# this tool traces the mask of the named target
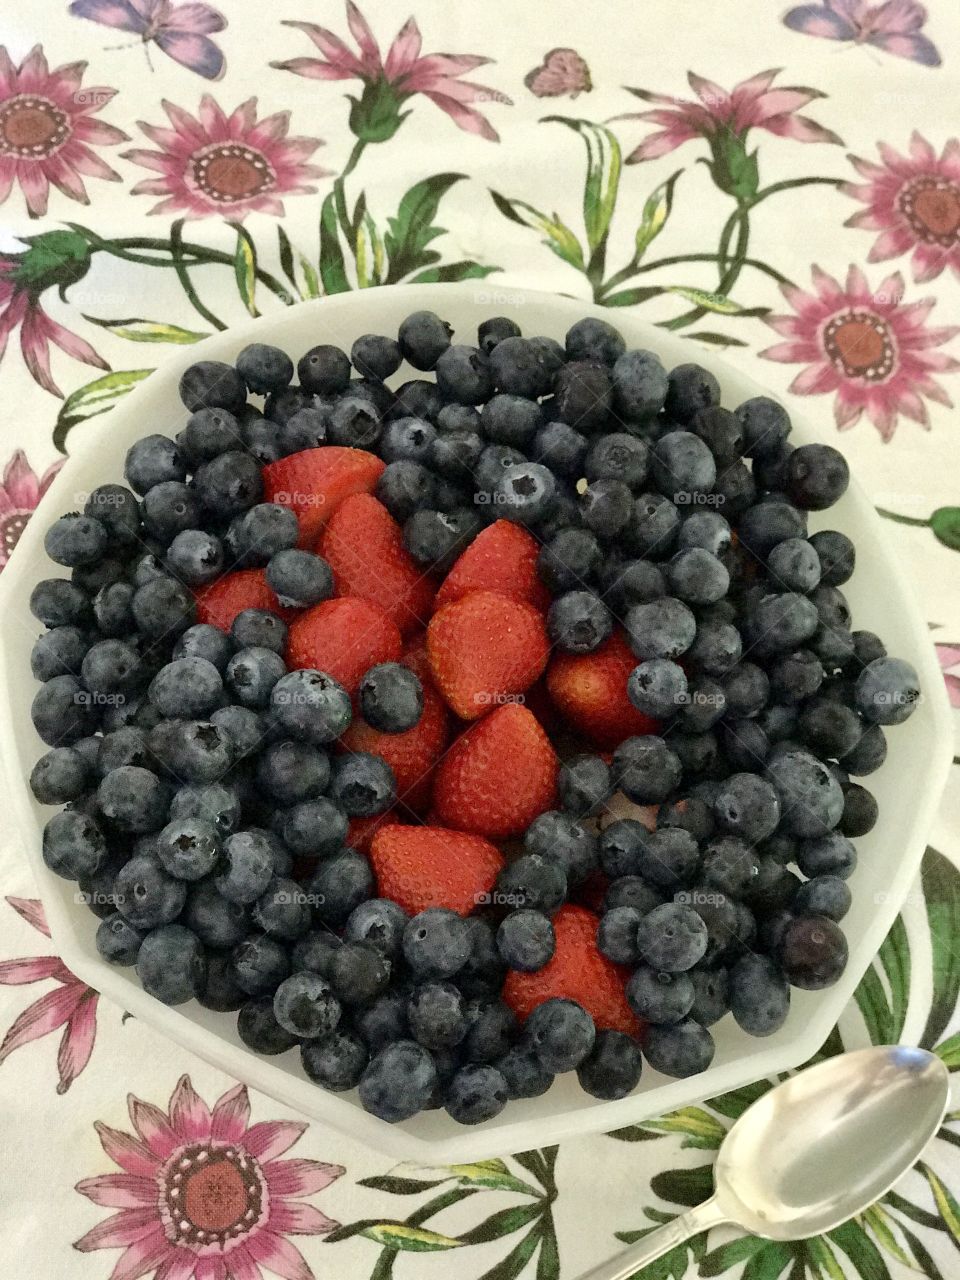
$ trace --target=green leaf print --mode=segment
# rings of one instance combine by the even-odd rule
[[[922,1047],[931,1048],[941,1037],[955,1011],[960,990],[960,948],[956,945],[960,932],[960,872],[942,853],[928,847],[922,864],[921,877],[929,924],[933,958],[933,989],[930,1012],[920,1043]]]
[[[53,443],[60,452],[66,453],[65,445],[67,434],[76,426],[110,409],[113,405],[154,370],[149,369],[121,370],[110,372],[75,390],[66,399],[61,407],[53,433]]]
[[[902,1034],[906,1017],[910,986],[910,952],[907,934],[902,918],[898,916],[878,953],[877,960],[868,968],[855,993],[855,998],[863,1016],[871,1042],[875,1044],[889,1044],[898,1042]],[[890,986],[890,997],[888,998],[876,967],[877,961],[882,966]]]
[[[451,187],[467,176],[459,173],[443,173],[426,178],[412,186],[402,198],[396,215],[388,219],[388,229],[383,239],[389,265],[385,279],[385,283],[395,283],[411,272],[438,261],[440,254],[426,247],[436,238],[444,233],[444,229],[433,225],[441,200]]]

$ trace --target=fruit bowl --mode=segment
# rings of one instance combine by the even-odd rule
[[[273,1058],[259,1057],[240,1041],[232,1017],[206,1010],[195,1002],[168,1008],[143,991],[133,970],[109,966],[95,948],[95,915],[79,908],[75,886],[51,873],[41,858],[41,831],[50,811],[36,803],[25,781],[42,747],[29,717],[34,685],[27,675],[31,648],[39,629],[27,606],[33,585],[56,570],[44,553],[43,536],[52,519],[83,504],[86,494],[100,483],[121,479],[126,449],[147,431],[175,435],[187,417],[176,392],[181,373],[198,359],[232,360],[251,341],[271,342],[295,356],[321,341],[347,347],[363,332],[394,332],[410,310],[434,309],[455,327],[458,341],[471,341],[479,322],[495,312],[513,317],[526,331],[562,339],[570,324],[588,314],[609,319],[609,313],[573,300],[532,292],[495,293],[479,284],[372,289],[307,303],[210,338],[169,361],[107,416],[78,433],[76,450],[49,491],[0,579],[0,605],[5,629],[0,658],[0,740],[14,830],[31,860],[55,944],[68,967],[87,983],[200,1057],[298,1111],[399,1158],[444,1163],[506,1154],[590,1132],[619,1128],[798,1066],[821,1046],[887,933],[915,877],[952,755],[952,733],[947,700],[927,629],[879,520],[855,482],[829,514],[812,513],[811,528],[836,527],[857,544],[857,570],[846,589],[857,627],[879,631],[891,651],[914,665],[924,693],[915,714],[890,737],[888,758],[870,782],[880,804],[881,822],[858,843],[860,862],[852,878],[853,905],[843,924],[850,946],[850,962],[839,983],[822,992],[795,990],[789,1017],[779,1031],[762,1041],[747,1037],[729,1015],[714,1027],[717,1051],[710,1069],[688,1079],[670,1079],[647,1067],[637,1091],[622,1100],[602,1103],[581,1092],[573,1075],[558,1078],[546,1095],[513,1103],[496,1119],[466,1130],[440,1109],[392,1126],[363,1111],[355,1094],[329,1094],[304,1077],[295,1049]],[[762,387],[714,357],[627,314],[614,317],[629,346],[654,349],[668,366],[697,358],[717,376],[727,405],[762,393]],[[816,439],[810,427],[794,417],[796,443]]]

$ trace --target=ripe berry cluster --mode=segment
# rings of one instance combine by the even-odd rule
[[[189,367],[179,388],[188,417],[176,439],[148,434],[128,451],[124,484],[104,483],[46,532],[47,554],[70,574],[38,583],[30,607],[46,629],[33,648],[34,726],[49,748],[29,779],[40,803],[65,806],[46,822],[42,856],[101,918],[96,943],[107,961],[132,966],[155,998],[236,1013],[240,1038],[261,1054],[299,1047],[305,1073],[328,1090],[358,1089],[364,1107],[391,1122],[440,1105],[463,1124],[492,1119],[510,1099],[541,1095],[559,1072],[575,1071],[588,1094],[618,1099],[637,1086],[643,1063],[674,1077],[705,1071],[714,1055],[710,1026],[729,1012],[750,1035],[773,1034],[788,1015],[791,986],[822,989],[844,971],[854,840],[874,827],[878,805],[857,779],[883,764],[886,727],[906,719],[919,697],[916,675],[870,632],[854,631],[842,587],[854,572],[854,544],[837,530],[808,533],[808,514],[832,506],[849,483],[845,460],[829,445],[791,445],[786,411],[763,396],[726,410],[715,377],[694,363],[670,370],[598,318],[579,321],[560,344],[497,316],[481,324],[476,346],[451,344],[451,328],[431,312],[413,313],[393,338],[365,334],[349,352],[318,345],[298,361],[262,343],[244,348],[234,366],[204,360]],[[386,386],[403,362],[434,376]]]

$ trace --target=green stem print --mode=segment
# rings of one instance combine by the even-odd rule
[[[659,324],[668,330],[684,330],[708,314],[733,317],[763,317],[769,308],[741,306],[731,295],[744,270],[753,270],[779,283],[789,283],[787,277],[770,263],[749,254],[752,212],[770,198],[797,187],[821,184],[838,185],[840,179],[814,176],[782,181],[760,188],[756,152],[747,155],[743,136],[721,128],[711,137],[712,161],[706,163],[717,186],[734,200],[734,207],[720,230],[716,251],[676,254],[648,260],[651,243],[663,232],[673,210],[676,188],[685,171],[681,168],[650,192],[644,202],[630,260],[607,275],[606,269],[624,165],[620,143],[608,125],[553,114],[540,121],[544,124],[561,124],[579,135],[587,148],[582,208],[583,237],[557,211],[549,214],[524,200],[491,190],[492,202],[506,219],[540,233],[545,246],[586,279],[593,302],[609,307],[632,306],[673,294],[694,306]],[[659,283],[633,283],[652,272],[693,263],[713,263],[717,269],[717,287],[712,291],[666,281]],[[743,345],[740,339],[727,334],[695,333],[688,336],[719,344]]]
[[[922,528],[929,528],[936,538],[945,546],[952,550],[960,551],[960,507],[941,507],[934,510],[928,518],[922,518],[909,516],[878,507],[877,512],[882,518],[901,525]]]
[[[425,1254],[446,1254],[455,1249],[512,1239],[511,1249],[477,1280],[516,1280],[536,1256],[538,1280],[559,1280],[560,1264],[552,1207],[558,1195],[555,1171],[557,1147],[518,1154],[513,1160],[520,1172],[513,1172],[504,1160],[496,1159],[436,1168],[405,1164],[385,1175],[362,1179],[358,1185],[399,1197],[421,1196],[430,1191],[438,1192],[405,1217],[389,1219],[361,1219],[336,1229],[325,1240],[329,1244],[362,1236],[381,1247],[369,1280],[420,1280],[431,1272]],[[509,1195],[513,1202],[492,1212],[473,1227],[452,1236],[439,1229],[436,1220],[445,1211],[483,1192],[492,1192]],[[405,1269],[405,1254],[420,1254],[415,1269]],[[448,1274],[450,1264],[437,1260],[434,1270],[438,1277]]]

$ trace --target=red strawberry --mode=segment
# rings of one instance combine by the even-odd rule
[[[630,648],[621,629],[616,629],[606,642],[594,652],[583,655],[556,653],[551,660],[546,679],[548,690],[556,705],[572,727],[585,735],[600,747],[614,748],[626,737],[658,732],[659,723],[635,709],[627,697],[627,681],[638,660]]]
[[[397,820],[397,813],[392,808],[383,813],[372,817],[350,819],[345,844],[361,853],[369,853],[371,843],[378,830],[386,824],[395,824]],[[311,870],[315,869],[315,863]]]
[[[545,668],[549,652],[549,642],[542,615],[531,605],[494,591],[475,591],[441,608],[430,622],[427,633],[427,652],[437,686],[455,713],[465,720],[476,719],[510,695],[522,694],[535,682]]]
[[[380,502],[367,492],[346,497],[329,520],[317,544],[317,551],[329,563],[334,575],[337,594],[367,600],[383,609],[405,634],[425,624],[432,610],[435,589],[433,583],[418,567],[403,544],[402,529]]]
[[[430,804],[434,767],[447,745],[449,714],[442,699],[428,680],[424,685],[424,708],[420,720],[410,729],[400,733],[384,733],[373,728],[357,715],[341,739],[341,747],[348,751],[363,751],[381,756],[393,769],[397,786],[398,817],[402,817],[405,810],[422,811]]]
[[[525,707],[513,704],[498,707],[477,724],[470,727],[450,749],[436,771],[433,800],[435,813],[442,824],[495,838],[521,834],[538,815],[556,806],[558,760],[548,738],[535,718]]]
[[[596,932],[600,917],[583,907],[564,905],[553,917],[556,944],[553,958],[541,969],[533,973],[509,971],[503,989],[503,999],[521,1019],[526,1019],[535,1007],[552,998],[567,998],[577,1002],[590,1013],[599,1029],[613,1029],[637,1036],[643,1025],[632,1012],[625,998],[625,984],[631,973],[626,967],[614,965],[599,952],[596,945]]]
[[[263,569],[244,569],[227,574],[195,592],[198,622],[210,624],[228,632],[236,616],[248,608],[272,611],[287,620],[296,616],[299,611],[281,608],[275,594],[267,583]]]
[[[437,593],[436,604],[437,609],[475,590],[494,590],[532,604],[543,612],[549,607],[552,598],[537,574],[537,561],[540,545],[527,530],[508,520],[498,520],[482,531],[461,555],[450,570]]]
[[[444,907],[465,915],[470,914],[485,895],[490,894],[504,861],[496,847],[478,836],[436,827],[386,825],[377,832],[373,839],[369,856],[376,875],[379,895],[393,899],[412,915],[431,907]]]
[[[334,677],[353,695],[356,691],[362,677],[369,668],[377,664],[398,659],[403,648],[398,628],[383,611],[367,601],[352,598],[326,600],[301,613],[290,626],[286,657],[290,668],[317,668]]]
[[[322,527],[346,498],[357,493],[372,491],[386,466],[381,459],[367,451],[339,446],[326,446],[298,452],[263,467],[264,500],[289,507],[297,514],[301,532],[299,546],[309,548]]]

